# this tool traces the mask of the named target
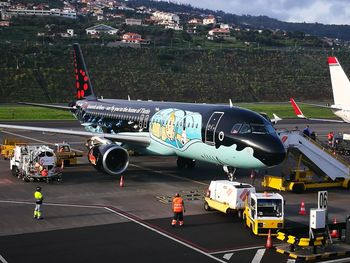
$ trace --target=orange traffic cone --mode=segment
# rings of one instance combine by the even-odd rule
[[[335,230],[332,230],[331,235],[332,238],[338,238],[339,236],[338,230],[337,229],[333,229]],[[336,218],[334,218],[333,223],[335,226],[337,223],[337,222]]]
[[[307,215],[305,208],[305,204],[303,200],[301,203],[299,214],[302,215]]]
[[[124,187],[124,185],[123,174],[120,178],[120,184],[119,182],[120,187]]]
[[[265,247],[268,248],[266,249],[272,248],[272,244],[271,233],[271,229],[269,229],[269,230],[266,243]]]

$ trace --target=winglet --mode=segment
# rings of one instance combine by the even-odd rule
[[[229,100],[230,108],[234,107],[233,106],[232,100],[230,98]]]
[[[299,107],[296,103],[293,98],[290,98],[290,101],[293,107],[295,113],[298,118],[302,118],[306,119],[306,118]]]

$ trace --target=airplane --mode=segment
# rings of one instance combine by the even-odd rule
[[[333,93],[334,100],[334,104],[329,106],[316,104],[302,103],[302,104],[330,109],[333,113],[342,120],[331,119],[327,119],[309,118],[305,116],[293,98],[290,98],[290,101],[297,117],[304,119],[313,120],[325,121],[326,122],[350,123],[350,100],[349,102],[350,95],[350,82],[339,62],[336,57],[328,57],[328,63],[330,71],[331,81]]]
[[[23,104],[71,111],[74,117],[79,121],[86,131],[75,131],[63,129],[0,124],[0,128],[25,130],[82,136],[90,138],[87,145],[89,149],[88,156],[89,163],[98,170],[111,175],[117,175],[122,173],[127,169],[129,162],[128,150],[132,150],[144,155],[177,156],[177,168],[193,168],[198,160],[222,166],[231,181],[237,168],[254,169],[262,169],[278,165],[286,158],[286,151],[271,122],[258,113],[247,109],[224,105],[171,102],[142,101],[138,100],[104,99],[96,97],[79,44],[73,44],[74,52],[74,61],[76,101],[66,106],[58,106],[49,104],[27,103]]]

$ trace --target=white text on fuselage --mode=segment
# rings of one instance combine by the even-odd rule
[[[88,104],[87,109],[95,110],[108,111],[112,113],[117,112],[130,113],[145,114],[149,114],[150,112],[150,110],[145,108],[140,108],[122,107],[111,106],[97,105],[89,105]]]

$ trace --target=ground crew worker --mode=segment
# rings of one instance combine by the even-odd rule
[[[172,204],[172,208],[174,215],[174,217],[171,224],[173,228],[177,224],[177,220],[179,222],[179,226],[183,226],[184,225],[183,216],[184,211],[185,213],[185,208],[183,199],[180,197],[179,193],[176,193],[175,197],[173,199]]]
[[[36,204],[34,212],[34,219],[38,219],[38,220],[42,219],[41,210],[41,206],[44,198],[41,192],[41,188],[42,187],[38,186],[35,191],[34,196]]]
[[[332,147],[333,145],[333,141],[334,135],[333,131],[331,131],[327,134],[328,144],[328,145]]]

